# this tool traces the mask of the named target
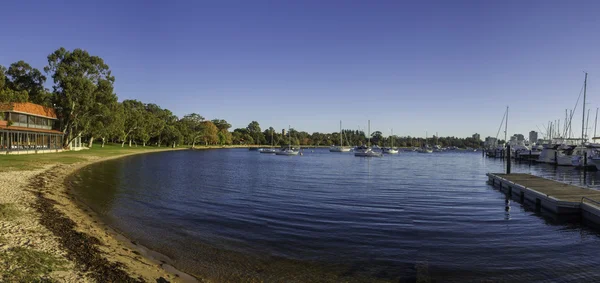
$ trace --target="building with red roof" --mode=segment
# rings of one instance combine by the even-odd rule
[[[64,135],[59,129],[58,120],[56,111],[52,108],[28,102],[26,103],[0,103],[0,152],[13,153],[37,153],[54,152],[62,150],[62,146]]]

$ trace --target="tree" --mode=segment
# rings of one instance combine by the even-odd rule
[[[119,136],[119,134],[123,132],[124,126],[124,116],[123,107],[121,104],[117,103],[113,108],[110,114],[106,118],[102,119],[102,127],[98,130],[96,134],[102,141],[101,147],[104,147],[107,139],[113,136]]]
[[[13,102],[27,102],[29,98],[27,91],[21,90],[23,91],[17,91],[9,88],[10,83],[10,79],[6,76],[6,72],[7,72],[6,68],[0,65],[0,102],[4,102],[8,103]]]
[[[253,140],[258,143],[260,143],[261,139],[260,140],[261,133],[261,129],[259,123],[256,121],[252,121],[247,127],[246,129],[248,130],[248,134],[253,137]]]
[[[164,126],[162,131],[158,134],[157,141],[157,145],[160,147],[164,138],[166,137],[166,139],[167,145],[171,143],[173,135],[174,130],[178,128],[176,128],[176,123],[178,122],[178,118],[169,110],[165,108],[160,116],[160,119],[164,121]],[[182,133],[178,133],[178,137],[180,137]]]
[[[135,133],[141,126],[142,121],[145,109],[143,103],[137,100],[126,100],[121,103],[122,107],[122,119],[123,125],[121,128],[120,136],[122,143],[122,148],[129,137],[129,146],[131,147],[132,140],[131,135]]]
[[[219,140],[218,139],[218,134],[219,130],[216,126],[215,124],[210,121],[205,121],[201,123],[201,137],[205,144],[206,145],[212,144],[216,144]]]
[[[185,129],[185,132],[183,132],[187,137],[188,143],[191,143],[192,148],[194,147],[196,142],[200,140],[203,135],[203,127],[202,123],[204,122],[204,117],[196,113],[192,113],[184,116],[180,121],[183,129]]]
[[[164,140],[173,147],[174,147],[183,140],[183,136],[180,131],[176,124],[168,124],[163,130],[162,134],[161,135]]]
[[[214,119],[211,122],[220,130],[218,131],[224,130],[228,130],[230,127],[231,129],[231,124],[229,124],[226,120],[222,119]]]
[[[34,103],[47,106],[51,106],[51,96],[47,89],[43,86],[46,81],[46,77],[37,69],[32,67],[27,63],[22,60],[15,63],[11,64],[6,73],[10,80],[8,84],[9,88],[15,91],[26,91],[28,94],[28,101]]]
[[[147,142],[152,138],[158,136],[162,131],[166,125],[166,121],[168,117],[172,115],[170,111],[166,112],[156,104],[146,104],[143,113],[142,118],[142,122],[139,128],[139,137],[141,140],[144,147],[145,147]]]
[[[218,133],[218,141],[220,145],[228,145],[232,143],[232,133],[226,130],[220,130]]]
[[[119,105],[115,100],[113,103],[104,105],[99,105],[96,110],[97,114],[97,118],[90,122],[89,133],[88,147],[92,148],[95,137],[100,137],[102,140],[102,146],[103,148],[107,137],[111,135],[117,135],[123,124],[121,119],[123,119],[122,112],[118,112]]]
[[[80,49],[69,51],[62,47],[48,56],[48,65],[43,70],[51,74],[54,82],[52,103],[53,101],[58,115],[61,120],[62,130],[65,134],[64,146],[68,145],[72,140],[89,130],[92,121],[104,114],[101,108],[116,102],[117,98],[113,91],[114,78],[111,74],[109,67],[100,57],[90,55],[87,51]]]

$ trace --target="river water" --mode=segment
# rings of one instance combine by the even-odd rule
[[[505,195],[487,184],[486,172],[503,172],[504,161],[481,157],[481,152],[449,152],[426,154],[407,152],[375,159],[353,157],[353,153],[331,153],[324,149],[304,150],[304,156],[275,156],[242,149],[209,150],[164,152],[132,156],[91,165],[70,178],[78,196],[112,226],[130,238],[171,258],[176,267],[193,275],[218,281],[315,282],[399,282],[426,280],[449,282],[494,281],[542,282],[547,281],[600,281],[600,234],[594,229],[562,219],[507,199]],[[573,168],[522,164],[513,164],[513,172],[527,172],[570,183],[596,187],[600,182],[600,173],[579,171]]]

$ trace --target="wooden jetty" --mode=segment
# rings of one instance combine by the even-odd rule
[[[522,202],[527,201],[535,203],[536,209],[545,209],[559,215],[573,215],[579,214],[583,220],[587,220],[600,225],[600,191],[588,188],[581,187],[563,183],[529,174],[511,174],[487,173],[488,179],[491,185],[500,189],[511,197],[515,197]]]

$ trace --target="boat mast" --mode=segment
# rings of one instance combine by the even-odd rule
[[[569,125],[568,132],[569,130],[568,138],[570,139],[572,135],[572,129],[571,124],[572,122],[573,110],[569,110],[569,114],[570,116],[569,121]]]
[[[392,137],[390,138],[392,138],[391,147],[393,150],[394,141],[393,128],[391,130]]]
[[[588,125],[589,125],[590,109],[588,109],[588,110],[586,124],[585,135],[587,138],[588,134],[587,132],[589,128]]]
[[[586,115],[585,111],[586,97],[587,79],[587,72],[585,73],[584,86],[584,96],[583,103],[582,122],[582,132],[581,137],[582,135],[582,144],[586,143],[585,142],[584,132],[585,120],[585,115]]]
[[[370,147],[370,120],[368,120],[368,147]]]
[[[507,140],[507,130],[508,116],[509,108],[508,105],[506,111],[505,128],[505,132],[504,130],[505,138],[505,148],[506,146],[508,141]]]
[[[593,138],[597,137],[596,136],[596,129],[598,117],[598,112],[599,108],[597,108],[596,112],[596,116],[594,126],[594,134]]]
[[[291,127],[292,126],[288,125],[288,137],[289,143],[288,150],[291,150],[291,132],[290,134]]]
[[[340,119],[340,147],[343,147],[342,130],[342,122]]]

